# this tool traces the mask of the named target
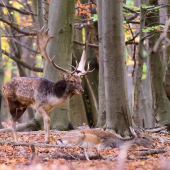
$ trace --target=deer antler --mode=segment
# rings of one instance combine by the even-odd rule
[[[74,71],[71,72],[71,71],[65,69],[60,67],[54,63],[54,59],[55,57],[54,55],[53,59],[50,59],[48,55],[46,49],[46,45],[47,47],[48,42],[50,42],[53,37],[50,37],[48,34],[49,29],[48,29],[44,32],[43,33],[44,26],[40,29],[42,30],[36,31],[37,37],[37,42],[38,48],[40,52],[44,59],[54,66],[56,68],[62,71],[72,75],[73,74],[77,71],[78,65],[78,63],[76,63],[76,67]]]
[[[78,69],[77,70],[81,72],[77,74],[81,76],[87,75],[86,74],[94,71],[96,69],[94,68],[93,70],[89,71],[90,66],[89,68],[90,61],[88,64],[88,67],[86,72],[84,68],[85,67],[86,57],[86,49],[88,45],[90,37],[90,35],[89,33],[88,41],[85,42],[85,47],[82,54]]]
[[[94,71],[95,69],[94,67],[94,69],[89,71],[90,67],[90,65],[89,67],[90,62],[88,62],[88,66],[87,71],[83,72],[85,73],[82,72],[78,73],[78,75],[83,76],[84,76],[88,73],[90,73]]]

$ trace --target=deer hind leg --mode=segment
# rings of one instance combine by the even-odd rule
[[[16,108],[14,109],[10,109],[10,114],[11,114],[10,118],[11,126],[13,134],[14,140],[16,142],[18,142],[18,138],[16,130],[16,116],[17,112],[16,114],[17,110]]]
[[[42,117],[43,117],[44,123],[45,137],[45,142],[48,143],[50,142],[50,119],[46,112],[45,111],[42,107],[38,108],[37,110]]]
[[[16,129],[16,120],[20,118],[23,114],[26,109],[27,108],[22,108],[20,109],[16,107],[20,106],[18,104],[18,102],[8,102],[9,109],[11,117],[10,115],[10,118],[11,126],[14,137],[14,141],[17,142],[18,140]]]

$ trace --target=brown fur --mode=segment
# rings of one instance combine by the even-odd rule
[[[129,138],[127,139],[121,138],[111,133],[105,131],[94,129],[90,129],[86,130],[75,130],[67,132],[67,133],[60,137],[60,138],[57,142],[58,145],[63,146],[79,146],[87,148],[88,147],[96,148],[100,149],[113,148],[120,148],[123,144],[127,143],[140,145],[145,147],[152,148],[153,146],[153,145],[150,139],[144,134],[136,130],[135,129],[132,133],[136,136],[133,138]]]
[[[84,90],[81,83],[82,81],[80,77],[81,76],[75,75],[59,73],[63,80],[61,80],[55,83],[46,79],[37,77],[37,78],[20,77],[20,78],[17,77],[12,79],[8,82],[3,85],[2,87],[2,91],[5,99],[9,108],[9,111],[11,115],[11,122],[14,135],[14,140],[17,141],[16,129],[15,125],[15,121],[22,116],[27,107],[30,107],[38,111],[43,118],[44,120],[44,125],[46,133],[46,141],[48,144],[49,140],[49,131],[50,121],[49,117],[51,110],[65,103],[70,100],[71,97],[75,94],[81,94],[85,91]]]

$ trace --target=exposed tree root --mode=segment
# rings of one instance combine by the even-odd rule
[[[37,119],[33,118],[33,119],[26,123],[20,124],[16,126],[17,131],[20,132],[26,131],[25,132],[31,131],[35,131],[40,130],[40,126]],[[5,129],[0,129],[0,133],[3,132],[10,132],[13,130],[10,128],[3,128]]]
[[[161,131],[162,130],[164,130],[168,128],[168,126],[162,126],[164,127],[159,127],[151,129],[147,129],[146,132],[155,133],[157,133]]]
[[[115,160],[115,157],[107,156],[101,154],[96,152],[92,152],[86,153],[88,155],[85,155],[85,153],[78,154],[74,152],[68,152],[70,153],[63,151],[57,151],[57,152],[51,155],[49,154],[47,154],[39,156],[39,158],[50,158],[54,159],[63,158],[67,160],[87,160],[90,159],[88,160],[96,159],[112,160]],[[88,159],[87,158],[88,156]]]

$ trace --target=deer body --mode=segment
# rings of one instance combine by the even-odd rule
[[[49,116],[51,111],[56,107],[60,106],[69,101],[71,97],[75,94],[81,94],[85,91],[83,90],[81,77],[92,71],[89,71],[89,64],[86,72],[84,69],[84,65],[80,63],[81,67],[80,68],[77,62],[75,67],[71,65],[72,68],[74,68],[74,71],[70,71],[60,67],[54,63],[54,57],[51,61],[46,51],[46,47],[48,42],[53,38],[48,35],[48,29],[43,33],[43,28],[39,31],[37,31],[37,44],[40,52],[46,61],[50,63],[54,67],[66,73],[67,74],[60,73],[61,80],[57,82],[53,82],[49,80],[44,78],[34,77],[30,78],[26,77],[14,78],[9,81],[2,86],[2,91],[6,101],[9,108],[9,111],[11,115],[11,124],[15,142],[17,142],[16,125],[15,121],[22,116],[22,115],[28,106],[38,111],[41,116],[43,117],[44,123],[45,135],[45,139],[46,143],[49,143],[50,137],[49,128],[50,130],[50,120]],[[85,64],[85,52],[84,52],[80,62]]]
[[[70,131],[65,134],[59,139],[58,138],[57,144],[61,146],[79,146],[85,148],[89,148],[89,147],[101,149],[114,148],[119,148],[124,144],[135,144],[150,148],[151,147],[153,147],[153,145],[150,139],[148,138],[143,134],[136,130],[133,132],[135,136],[136,137],[126,139],[122,138],[119,137],[111,133],[105,131],[94,129],[91,129],[87,130],[76,130]]]
[[[6,100],[10,104],[10,108],[17,107],[17,109],[25,110],[28,106],[34,109],[41,107],[49,114],[51,110],[67,102],[74,94],[74,93],[70,91],[69,86],[67,86],[67,82],[63,80],[61,80],[55,83],[43,78],[35,78],[21,77],[19,78],[17,77],[10,80],[10,81],[3,85],[2,89],[3,91],[4,96]],[[17,116],[15,111],[15,116],[12,116],[17,119],[22,115]],[[81,86],[81,91],[83,94],[83,90]]]
[[[69,101],[72,96],[76,93],[77,94],[82,94],[84,91],[82,87],[81,82],[82,81],[80,77],[76,75],[71,75],[73,76],[66,77],[69,79],[64,79],[57,82],[56,83],[48,80],[44,78],[39,78],[17,77],[12,79],[8,82],[3,85],[2,87],[2,91],[6,101],[8,105],[11,116],[11,120],[12,126],[14,133],[14,138],[17,142],[17,138],[15,126],[15,121],[20,118],[28,106],[38,111],[43,118],[44,120],[44,125],[46,133],[47,133],[46,137],[46,141],[48,144],[49,140],[49,127],[50,121],[49,117],[50,113],[54,108],[64,104],[65,103]]]

